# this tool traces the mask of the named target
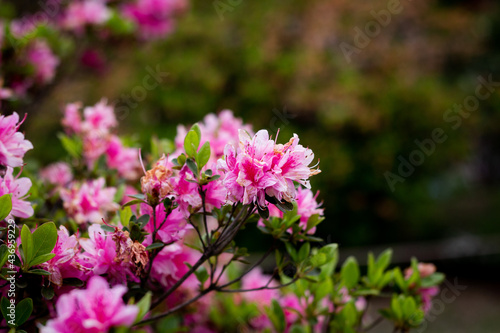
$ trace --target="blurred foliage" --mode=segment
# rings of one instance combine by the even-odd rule
[[[58,158],[63,153],[56,139],[63,104],[77,100],[91,105],[104,95],[121,106],[127,105],[122,94],[130,95],[148,73],[147,67],[170,73],[168,78],[141,100],[131,103],[121,123],[123,133],[136,133],[136,143],[147,148],[152,134],[173,139],[177,123],[190,124],[202,119],[205,114],[229,108],[257,129],[266,128],[273,132],[280,126],[280,137],[287,138],[295,132],[320,158],[322,173],[313,180],[313,188],[321,190],[320,199],[324,201],[326,220],[319,229],[321,235],[344,246],[436,238],[460,232],[499,232],[488,213],[498,207],[498,194],[493,188],[498,184],[500,99],[497,91],[454,131],[442,118],[446,111],[474,92],[478,76],[492,74],[495,81],[500,81],[498,62],[500,51],[496,39],[500,31],[500,4],[494,1],[401,1],[402,12],[391,17],[391,22],[347,63],[339,46],[343,41],[353,45],[354,29],[372,20],[371,10],[379,11],[387,8],[388,1],[315,0],[311,1],[223,1],[231,9],[223,13],[217,12],[212,1],[192,0],[190,11],[169,39],[155,46],[132,45],[117,41],[98,50],[107,60],[107,71],[100,75],[85,67],[68,68],[49,91],[22,110],[30,113],[24,129],[36,148],[29,155],[45,164]],[[383,174],[387,171],[397,172],[400,154],[406,159],[417,147],[414,141],[430,138],[434,128],[442,128],[448,137],[404,183],[397,183],[392,193]],[[479,188],[480,195],[471,197],[470,192]],[[472,206],[468,211],[462,203]]]

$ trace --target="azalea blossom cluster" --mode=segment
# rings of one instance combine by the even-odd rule
[[[294,181],[310,189],[309,177],[319,173],[320,169],[313,169],[309,166],[315,157],[312,150],[299,144],[299,139],[296,134],[287,144],[277,144],[275,140],[271,140],[266,130],[261,130],[252,137],[245,130],[239,130],[239,144],[237,148],[232,145],[227,145],[225,149],[225,158],[219,160],[218,167],[224,174],[223,183],[228,191],[228,199],[234,202],[241,202],[245,204],[255,203],[262,207],[267,207],[266,195],[280,201],[292,202],[296,197],[296,190]]]
[[[46,4],[42,4],[38,12],[22,16],[12,20],[0,17],[0,66],[8,70],[0,72],[0,100],[16,99],[25,98],[30,89],[35,89],[51,83],[55,79],[57,69],[61,62],[60,58],[61,42],[67,43],[73,39],[82,39],[88,34],[98,40],[102,40],[115,35],[123,36],[124,31],[130,35],[135,34],[142,40],[148,40],[165,38],[174,30],[177,17],[187,9],[188,5],[187,0],[144,0],[122,1],[92,0],[74,0],[70,1],[50,1]],[[99,70],[103,62],[103,54],[90,47],[81,53],[82,64]],[[88,61],[91,55],[95,61]],[[11,56],[3,57],[4,52]],[[12,58],[12,50],[16,51]],[[6,60],[9,64],[3,64]]]
[[[33,148],[32,143],[24,138],[24,134],[18,130],[24,120],[20,121],[19,115],[16,112],[9,116],[0,115],[0,196],[7,194],[11,194],[12,204],[12,208],[11,215],[15,217],[27,218],[33,215],[33,209],[30,202],[26,200],[29,191],[32,185],[31,179],[24,177],[14,176],[14,168],[22,167],[24,156],[28,150]]]

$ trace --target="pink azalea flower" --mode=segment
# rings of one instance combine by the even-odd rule
[[[62,280],[65,278],[77,278],[81,279],[84,278],[84,269],[79,261],[80,247],[76,235],[69,236],[69,232],[64,226],[60,226],[59,229],[57,242],[55,247],[52,251],[55,255],[55,257],[41,265],[42,268],[50,272],[49,281],[60,287],[62,286]]]
[[[187,230],[191,229],[180,209],[174,209],[166,218],[166,212],[163,205],[159,205],[155,208],[156,214],[156,222],[158,230],[157,235],[158,239],[167,244],[173,242],[177,241],[183,238]],[[152,243],[151,239],[151,235],[155,229],[153,215],[151,206],[146,204],[141,204],[140,209],[141,215],[146,214],[150,215],[150,220],[145,227],[145,231],[151,233],[147,237],[148,245]]]
[[[63,162],[59,162],[48,165],[40,171],[40,178],[45,182],[49,184],[60,186],[64,186],[73,180],[73,176],[71,168],[67,163]]]
[[[200,195],[198,192],[198,184],[187,181],[190,180],[194,180],[194,176],[187,166],[186,164],[180,171],[177,176],[173,178],[172,183],[175,193],[175,200],[179,206],[179,208],[186,218],[188,218],[190,214],[195,212],[199,210],[202,206],[202,200]]]
[[[239,140],[239,129],[242,129],[253,135],[251,126],[244,124],[240,118],[235,118],[231,110],[222,110],[219,115],[211,114],[206,115],[203,122],[198,123],[200,128],[201,136],[200,146],[206,142],[210,142],[211,151],[212,155],[209,164],[215,162],[224,155],[225,146],[229,144],[236,146]],[[183,150],[184,139],[187,133],[187,130],[185,126],[179,125],[177,128],[177,133],[175,141],[177,152],[172,155],[176,156],[179,155]]]
[[[130,148],[124,147],[119,137],[113,135],[108,143],[106,152],[107,162],[108,167],[112,169],[117,169],[119,176],[124,178],[128,180],[137,180],[140,173],[141,168],[139,160],[139,150],[135,148]]]
[[[8,166],[4,176],[0,178],[0,196],[7,194],[12,194],[11,198],[12,200],[12,210],[10,214],[15,217],[27,218],[32,216],[34,212],[33,208],[30,202],[24,200],[27,196],[28,192],[33,184],[30,179],[25,177],[19,178],[13,178],[13,169]]]
[[[96,180],[86,182],[82,184],[74,182],[67,188],[61,189],[61,199],[62,197],[64,207],[69,216],[75,220],[79,224],[89,222],[100,223],[103,218],[105,218],[108,212],[119,210],[119,205],[113,202],[113,199],[116,192],[116,188],[110,187],[105,188],[105,181],[103,177]]]
[[[189,269],[185,264],[186,262],[192,265],[199,259],[200,255],[201,254],[185,246],[182,246],[178,243],[174,243],[162,249],[155,258],[154,263],[152,267],[151,276],[163,286],[163,287],[168,288],[175,284],[183,275],[187,273]],[[183,288],[194,289],[198,283],[194,275],[191,275],[182,285]]]
[[[70,103],[65,106],[64,111],[64,117],[62,123],[68,133],[69,134],[80,133],[82,129],[82,121],[80,113],[80,109],[82,108],[82,105],[79,101],[74,103]]]
[[[425,313],[426,313],[431,309],[432,305],[432,298],[438,295],[440,289],[437,285],[432,287],[426,288],[421,288],[417,291],[420,295],[423,303],[422,307]]]
[[[24,135],[20,132],[18,130],[23,121],[19,122],[19,116],[16,112],[9,116],[0,115],[0,165],[15,167],[19,167],[23,165],[23,159],[26,152],[34,147],[32,143],[24,138]]]
[[[85,121],[82,124],[82,130],[85,132],[91,132],[108,133],[113,128],[117,126],[117,121],[114,112],[113,106],[108,105],[107,101],[104,97],[103,99],[93,106],[89,106],[84,108],[83,112]]]
[[[86,25],[99,25],[105,23],[111,16],[111,12],[103,0],[84,0],[82,1],[74,1],[70,3],[62,20],[61,25],[63,27],[70,30],[74,30],[81,32]]]
[[[262,207],[267,206],[265,198],[266,194],[280,201],[293,201],[296,197],[294,181],[303,185],[307,188],[311,187],[307,178],[320,172],[309,167],[314,157],[313,151],[298,144],[299,140],[296,134],[286,145],[277,144],[269,138],[269,133],[265,130],[258,131],[253,138],[244,131],[240,130],[240,141],[238,149],[231,145],[225,147],[225,159],[219,159],[218,168],[225,174],[223,182],[228,190],[228,197],[231,201],[245,204],[256,203]]]
[[[172,194],[173,189],[173,185],[171,179],[172,174],[173,176],[173,169],[174,165],[163,155],[155,164],[152,169],[145,172],[145,176],[141,177],[141,189],[145,196],[150,200],[155,200],[159,202],[164,199],[169,195]]]
[[[54,332],[63,333],[96,333],[107,332],[113,327],[124,326],[126,327],[132,325],[139,311],[138,307],[134,305],[126,305],[122,298],[128,289],[124,286],[120,285],[110,288],[107,281],[101,277],[95,276],[90,279],[85,290],[73,290],[68,293],[61,296],[56,305],[57,317],[48,321],[45,327],[41,327],[41,333],[50,333]]]
[[[142,37],[146,39],[157,39],[162,38],[171,33],[174,28],[174,16],[185,9],[188,3],[184,0],[136,0],[135,2],[125,5],[122,11],[124,16],[128,18],[136,24]]]
[[[94,224],[89,227],[89,239],[80,239],[80,244],[85,251],[81,256],[82,260],[81,261],[84,266],[91,268],[94,275],[100,275],[107,274],[112,283],[126,284],[128,276],[135,281],[139,281],[132,271],[132,263],[129,261],[116,259],[117,257],[117,243],[113,238],[113,233],[105,232],[99,224]],[[130,237],[126,242],[131,243]]]
[[[277,285],[274,280],[269,283],[271,276],[263,274],[261,267],[256,267],[242,278],[242,282],[241,289],[246,290],[251,289],[255,289],[263,287],[267,285],[269,287],[273,287]],[[276,289],[263,289],[261,290],[251,291],[245,292],[241,294],[244,299],[249,302],[256,303],[261,309],[265,306],[270,306],[273,299],[277,299],[279,295],[279,291]]]
[[[58,57],[54,55],[52,51],[46,42],[42,40],[37,40],[29,46],[27,53],[27,61],[34,67],[35,73],[35,80],[42,84],[50,83],[53,79],[55,75],[55,71],[59,63]]]

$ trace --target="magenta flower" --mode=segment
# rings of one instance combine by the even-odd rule
[[[71,168],[67,163],[63,162],[58,162],[49,165],[40,171],[40,178],[46,183],[58,186],[64,186],[73,180],[73,176]]]
[[[42,40],[37,40],[28,48],[27,55],[27,61],[34,67],[35,79],[38,82],[42,84],[50,83],[53,79],[55,75],[55,71],[59,63],[59,59],[54,54],[46,42]]]
[[[62,124],[66,130],[67,134],[79,134],[82,130],[82,121],[80,113],[80,109],[82,108],[82,105],[79,101],[74,103],[70,103],[65,106],[64,111],[64,117],[62,120]]]
[[[167,244],[173,242],[177,241],[183,238],[187,230],[191,229],[180,209],[174,209],[166,218],[166,211],[162,204],[155,207],[156,215],[156,222],[158,230],[157,235],[159,240]],[[154,224],[154,220],[151,206],[146,204],[141,204],[140,209],[141,214],[147,214],[150,216],[150,220],[145,227],[145,231],[152,234],[155,229]],[[150,234],[146,239],[149,246],[152,243]]]
[[[26,152],[34,147],[32,143],[24,138],[24,134],[18,131],[19,128],[23,121],[19,122],[19,116],[16,112],[9,116],[0,115],[0,165],[12,167],[19,167],[23,165],[23,159]]]
[[[89,227],[89,239],[80,239],[80,244],[85,251],[81,256],[83,266],[90,268],[94,275],[100,275],[107,274],[112,284],[126,284],[128,276],[134,281],[138,280],[132,271],[132,262],[118,258],[117,247],[117,240],[113,238],[113,233],[105,232],[99,224],[94,224]],[[132,245],[131,239],[125,237],[126,245]],[[118,242],[123,241],[121,238]]]
[[[125,326],[126,327],[132,325],[138,314],[139,310],[137,306],[133,305],[126,305],[122,298],[128,289],[124,286],[120,285],[110,288],[107,281],[103,277],[95,276],[90,279],[85,290],[73,290],[68,293],[61,296],[56,305],[57,317],[48,321],[45,327],[41,327],[41,333],[50,333],[54,332],[63,333],[96,333],[107,332],[113,327]]]
[[[313,151],[298,144],[299,140],[296,134],[286,145],[277,144],[269,138],[269,133],[265,130],[258,131],[253,138],[244,131],[240,130],[240,141],[238,149],[231,145],[225,147],[225,159],[219,159],[218,167],[224,174],[223,183],[228,190],[228,199],[234,202],[241,202],[245,204],[255,203],[262,207],[267,206],[265,198],[266,194],[280,201],[292,202],[296,197],[296,192],[294,182],[298,182],[307,188],[311,187],[307,178],[320,172],[320,170],[313,170],[309,166],[314,157]]]
[[[114,109],[112,106],[108,105],[107,101],[104,97],[103,99],[93,106],[89,106],[84,108],[83,112],[85,121],[82,124],[82,130],[85,132],[92,132],[107,133],[118,124],[114,113]]]
[[[24,177],[20,178],[16,177],[15,179],[13,176],[13,169],[8,166],[4,176],[0,178],[0,196],[7,194],[12,194],[11,198],[12,200],[12,210],[10,214],[15,217],[26,218],[31,217],[34,212],[33,208],[30,202],[24,200],[27,196],[28,192],[32,185],[31,179]]]
[[[139,150],[135,148],[124,147],[119,137],[113,135],[108,143],[106,152],[107,164],[110,168],[118,170],[118,175],[128,180],[135,180],[139,177],[141,170],[139,159]]]
[[[135,2],[125,5],[122,11],[124,16],[128,18],[136,24],[142,37],[145,39],[157,39],[162,38],[171,33],[174,28],[174,19],[176,15],[184,10],[187,6],[187,2],[184,0],[136,0]]]
[[[99,179],[82,183],[73,182],[68,188],[61,189],[61,197],[65,209],[69,216],[74,219],[76,223],[81,224],[88,222],[97,223],[101,223],[102,219],[105,218],[108,212],[119,210],[119,205],[112,201],[116,192],[116,188],[110,187],[105,187],[105,182],[104,178],[99,178]]]
[[[50,272],[49,281],[60,287],[62,286],[62,280],[65,278],[77,278],[81,279],[84,278],[84,272],[85,268],[79,262],[80,247],[76,235],[69,236],[69,231],[63,226],[59,226],[58,237],[56,245],[52,251],[55,255],[55,257],[41,265],[42,268]]]
[[[189,269],[186,262],[192,265],[199,259],[200,255],[201,254],[185,246],[183,246],[178,243],[174,243],[162,249],[155,258],[154,263],[152,267],[151,276],[163,286],[163,287],[168,288],[177,282],[181,277],[187,273]],[[198,282],[195,276],[191,275],[182,285],[183,288],[192,289],[196,288]]]

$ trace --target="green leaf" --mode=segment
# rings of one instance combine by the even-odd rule
[[[393,270],[393,274],[394,280],[398,286],[402,291],[406,291],[407,287],[407,283],[405,280],[399,267],[397,267]]]
[[[342,267],[341,272],[341,276],[342,280],[347,288],[349,289],[354,287],[358,282],[360,277],[360,272],[359,267],[357,261],[353,256],[347,258]]]
[[[84,284],[85,283],[81,280],[77,278],[64,278],[63,281],[63,285],[67,286],[71,286],[82,287]]]
[[[126,208],[133,205],[144,203],[144,200],[138,199],[134,199],[136,200],[132,200],[124,204],[123,207]]]
[[[306,260],[309,255],[310,249],[310,243],[306,242],[301,247],[298,253],[298,258],[297,258],[299,262]]]
[[[146,251],[149,251],[157,248],[161,248],[165,246],[165,244],[161,242],[156,242],[152,244],[147,247],[146,246]]]
[[[130,206],[130,201],[128,202],[125,207],[120,210],[119,211],[119,215],[121,224],[125,227],[128,227],[130,220],[133,214]],[[141,201],[139,200],[133,200],[131,202],[136,201],[140,201],[136,203],[138,203]]]
[[[269,218],[270,214],[268,207],[261,208],[260,206],[257,206],[260,217],[266,220]]]
[[[286,325],[285,316],[280,304],[274,299],[272,301],[271,307],[272,315],[270,319],[271,319],[274,327],[277,332],[284,332]]]
[[[51,287],[47,287],[43,286],[41,290],[41,294],[45,299],[49,300],[53,299],[53,298],[55,294],[54,289]]]
[[[194,130],[190,130],[187,134],[184,141],[184,148],[187,156],[191,157],[195,157],[197,152],[198,147],[200,142],[200,138],[196,131]]]
[[[0,197],[0,221],[5,219],[10,213],[12,209],[12,205],[11,194],[9,193],[10,194],[5,194]]]
[[[15,322],[17,328],[26,322],[30,316],[33,310],[33,302],[31,298],[25,298],[18,303],[16,307],[16,317]]]
[[[355,325],[357,321],[357,311],[355,306],[353,302],[348,302],[344,307],[342,310],[343,316],[344,314],[345,324],[346,326],[351,327]]]
[[[101,229],[107,232],[111,232],[111,233],[115,232],[115,228],[107,225],[102,224],[104,225],[101,225]]]
[[[8,324],[8,321],[12,318],[8,317],[9,312],[10,312],[8,308],[9,307],[11,303],[10,302],[6,297],[2,297],[0,301],[0,309],[4,318],[7,322],[8,326],[12,326]]]
[[[58,237],[56,225],[52,222],[51,222],[40,225],[32,234],[33,242],[33,259],[43,255],[48,254],[53,250],[57,242]]]
[[[3,244],[1,245],[0,246],[0,268],[4,266],[8,259],[8,256],[9,254],[7,245]]]
[[[31,260],[33,257],[33,237],[31,232],[28,226],[27,225],[23,225],[23,227],[21,231],[21,241],[23,252],[24,257],[23,264],[25,265],[25,269],[29,269],[29,264]]]
[[[297,324],[290,327],[289,333],[307,333],[307,330],[302,326]]]
[[[198,177],[198,168],[194,160],[190,158],[186,160],[186,164],[191,171],[195,177]]]
[[[429,287],[436,286],[442,283],[445,279],[445,275],[443,273],[439,273],[439,272],[426,277],[421,279],[421,286],[424,287]]]
[[[384,271],[389,265],[391,261],[392,257],[392,249],[388,248],[390,249],[388,249],[381,253],[377,259],[376,266],[378,270]]]
[[[52,274],[51,273],[43,269],[33,269],[26,272],[27,273],[38,275],[43,275],[47,276]]]
[[[205,267],[204,266],[200,266],[200,268],[194,272],[197,278],[201,285],[203,285],[206,280],[208,279],[209,275]]]
[[[403,318],[403,312],[401,308],[400,298],[396,295],[394,295],[391,301],[391,310],[394,315],[394,317],[400,320]],[[402,294],[401,297],[403,297]]]
[[[405,299],[402,307],[403,313],[405,319],[410,319],[414,314],[417,309],[417,306],[415,300],[414,301],[413,297],[410,296]]]
[[[61,133],[58,136],[65,150],[73,157],[78,158],[81,154],[83,147],[82,141],[75,137],[71,138]]]
[[[200,141],[202,137],[201,130],[198,123],[196,123],[193,125],[192,126],[190,130],[195,131]]]
[[[139,322],[146,315],[150,308],[152,296],[152,291],[148,291],[143,297],[140,301],[136,303],[136,305],[139,309],[139,311],[135,321],[135,323]]]
[[[198,154],[196,158],[196,161],[200,170],[207,164],[210,158],[211,154],[211,151],[210,144],[207,140],[202,146],[198,152]]]
[[[32,260],[30,263],[30,267],[34,266],[39,265],[52,259],[56,255],[53,253],[47,253],[38,256],[32,259]]]
[[[129,195],[127,196],[134,199],[138,199],[144,201],[145,199],[145,198],[144,194],[140,193],[139,194]]]

